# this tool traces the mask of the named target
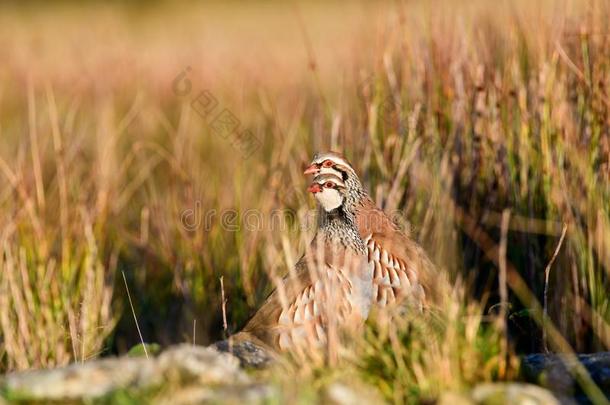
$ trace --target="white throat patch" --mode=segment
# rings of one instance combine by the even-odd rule
[[[342,205],[342,198],[339,192],[335,189],[323,188],[321,192],[316,193],[315,196],[324,209],[325,211],[329,212],[337,208]]]

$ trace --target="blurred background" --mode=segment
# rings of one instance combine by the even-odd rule
[[[578,352],[608,350],[610,346],[610,113],[610,5],[604,1],[434,1],[377,2],[237,2],[10,2],[0,6],[0,366],[4,370],[49,366],[124,352],[140,341],[127,298],[127,284],[144,340],[165,345],[181,342],[209,344],[238,329],[273,288],[272,278],[283,275],[298,258],[313,230],[302,226],[314,208],[302,169],[316,151],[331,149],[347,154],[377,204],[395,213],[449,279],[463,287],[463,303],[476,302],[476,315],[508,336],[508,350],[517,354],[543,351],[565,343]],[[226,300],[228,330],[222,326],[221,276]],[[271,220],[278,209],[290,212],[280,227]],[[542,327],[541,312],[549,315],[551,332]]]

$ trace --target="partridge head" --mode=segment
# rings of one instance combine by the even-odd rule
[[[351,165],[343,155],[337,152],[329,151],[315,154],[313,160],[304,172],[304,174],[315,174],[313,175],[331,173],[343,177],[343,175],[349,173],[355,175],[357,175]]]
[[[345,199],[346,185],[340,177],[331,173],[317,175],[311,184],[308,188],[308,191],[312,193],[325,211],[330,212],[339,208],[343,205]]]

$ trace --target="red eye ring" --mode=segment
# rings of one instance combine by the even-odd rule
[[[326,182],[324,185],[324,187],[328,188],[332,188],[334,187],[334,183],[330,182]]]
[[[327,160],[323,162],[322,166],[328,168],[332,167],[333,166],[333,162],[329,160]]]

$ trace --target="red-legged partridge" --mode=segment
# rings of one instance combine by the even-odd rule
[[[372,273],[368,262],[366,245],[360,237],[354,217],[345,204],[347,188],[341,178],[333,174],[325,174],[317,177],[308,189],[315,197],[322,208],[316,235],[306,253],[297,263],[293,272],[286,276],[249,321],[240,333],[231,338],[236,342],[249,340],[280,352],[287,350],[298,351],[329,346],[342,331],[359,329],[367,318],[372,301]]]
[[[367,248],[367,254],[372,272],[374,302],[379,306],[384,307],[393,303],[407,301],[422,309],[425,303],[425,294],[420,282],[421,274],[425,272],[432,273],[434,267],[424,251],[417,243],[402,232],[386,213],[379,209],[365,191],[359,178],[349,162],[340,154],[333,152],[315,154],[310,166],[305,170],[304,174],[324,175],[333,174],[341,177],[347,188],[346,196],[342,207],[348,212],[353,213],[359,234]]]

